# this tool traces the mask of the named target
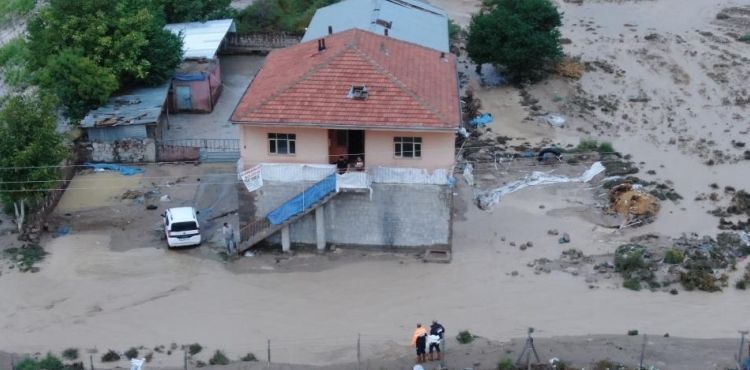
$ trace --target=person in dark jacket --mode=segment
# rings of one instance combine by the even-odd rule
[[[443,340],[445,329],[442,325],[435,320],[433,320],[430,329],[430,336],[436,336],[440,339],[436,341],[431,341],[429,348],[429,360],[432,361],[433,359],[433,351],[437,352],[436,353],[436,359],[439,360],[441,359],[441,352],[440,345]]]

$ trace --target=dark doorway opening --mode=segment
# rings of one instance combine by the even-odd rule
[[[333,164],[339,162],[341,156],[347,163],[349,168],[355,168],[359,158],[364,166],[365,156],[365,137],[364,130],[336,130],[332,129],[328,131],[329,147],[329,163]]]

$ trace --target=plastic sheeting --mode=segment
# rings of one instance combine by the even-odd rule
[[[447,171],[443,169],[437,169],[431,173],[425,169],[409,168],[385,167],[374,167],[368,171],[374,183],[414,184],[439,185],[447,185],[451,183]]]
[[[486,113],[478,116],[469,121],[469,124],[475,127],[483,127],[489,124],[493,121],[493,117],[491,113]]]
[[[115,164],[101,163],[85,163],[85,166],[93,168],[94,170],[101,171],[107,170],[120,172],[123,176],[129,176],[139,174],[144,172],[143,168],[132,167],[119,165]]]
[[[478,205],[481,209],[488,209],[497,204],[502,196],[532,186],[553,184],[575,182],[589,182],[597,175],[603,172],[605,169],[601,162],[596,162],[580,176],[571,178],[572,177],[550,175],[547,173],[535,171],[530,175],[526,176],[524,179],[512,182],[496,189],[481,193],[476,197]]]
[[[265,163],[261,165],[261,176],[264,181],[294,182],[305,181],[319,181],[335,173],[336,169],[336,165],[321,165],[299,164],[273,164]]]
[[[308,188],[278,208],[267,215],[268,221],[275,226],[283,223],[318,202],[329,194],[336,191],[336,175],[332,174],[321,181]]]

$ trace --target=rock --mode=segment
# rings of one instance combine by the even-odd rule
[[[670,336],[670,334],[669,333],[665,333],[664,336],[665,338],[669,338]]]
[[[652,33],[645,36],[644,35],[644,39],[650,41],[657,40],[659,37],[660,36],[656,33]]]
[[[556,229],[551,229],[546,232],[548,233],[546,234],[555,236],[559,234],[559,231]]]
[[[531,241],[527,241],[526,244],[528,248],[529,248],[533,247],[533,243]]]
[[[511,276],[518,276],[519,274],[519,272],[515,270],[511,272]]]
[[[154,210],[158,209],[158,206],[151,204],[150,204],[146,206],[146,209],[149,210]]]
[[[539,209],[544,209],[547,207],[544,205],[539,205]]]
[[[525,244],[521,244],[519,248],[521,249],[519,250],[525,250],[527,249],[527,245],[524,243]]]
[[[560,244],[565,244],[570,242],[570,237],[568,233],[563,233],[562,237],[558,239]]]
[[[516,246],[516,243],[512,241],[508,244],[511,246]]]
[[[639,331],[637,330],[629,330],[627,333],[628,336],[637,336],[639,333]]]

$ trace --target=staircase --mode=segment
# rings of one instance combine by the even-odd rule
[[[240,232],[249,234],[248,240],[242,242],[239,250],[243,252],[287,226],[325,204],[337,195],[336,188],[336,175],[333,174],[306,189],[273,211],[270,212],[263,218],[245,226]]]

